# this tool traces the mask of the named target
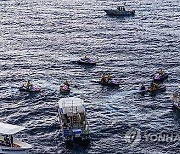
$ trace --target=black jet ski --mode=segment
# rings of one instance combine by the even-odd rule
[[[90,58],[85,58],[87,59],[82,58],[76,62],[79,64],[92,65],[96,65],[96,61]]]
[[[162,73],[164,74],[156,73],[153,77],[154,82],[161,82],[168,78],[168,73]]]
[[[19,88],[20,91],[29,92],[39,92],[40,90],[40,88],[36,85],[32,85],[28,87],[24,85],[20,87]]]

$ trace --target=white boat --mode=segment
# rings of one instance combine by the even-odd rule
[[[105,10],[103,11],[105,11],[107,15],[114,15],[125,16],[134,15],[135,14],[135,10],[127,10],[126,11],[125,6],[118,6],[117,9]]]
[[[174,94],[173,92],[172,101],[173,105],[177,108],[180,109],[180,92],[175,92]]]
[[[0,153],[11,154],[23,154],[27,152],[28,152],[29,149],[32,148],[32,145],[29,144],[21,141],[22,140],[19,140],[13,137],[14,134],[19,132],[25,129],[25,127],[14,125],[9,124],[0,122]]]
[[[58,114],[59,120],[60,122],[63,139],[64,139],[66,143],[73,143],[76,139],[80,139],[82,141],[89,141],[89,124],[87,121],[86,116],[85,109],[83,105],[83,100],[79,98],[71,97],[67,98],[63,98],[59,100],[58,105],[59,103]]]

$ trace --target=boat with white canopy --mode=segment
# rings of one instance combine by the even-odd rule
[[[117,5],[117,9],[107,9],[103,11],[105,11],[107,15],[112,15],[123,16],[127,16],[134,15],[135,14],[135,10],[126,10],[125,7],[125,3],[124,5],[118,6]]]
[[[0,153],[14,154],[18,153],[18,154],[22,153],[23,154],[27,152],[28,152],[29,149],[32,148],[32,145],[29,144],[21,141],[22,140],[19,140],[13,137],[13,135],[25,129],[25,127],[9,124],[1,122],[0,123]]]
[[[72,143],[76,140],[74,139],[79,139],[82,141],[89,141],[89,123],[87,122],[85,109],[83,105],[83,100],[79,98],[74,97],[71,97],[67,98],[63,98],[59,100],[58,105],[59,103],[58,114],[61,127],[62,135],[66,143]]]

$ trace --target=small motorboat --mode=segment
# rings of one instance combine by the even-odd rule
[[[88,58],[82,58],[76,62],[79,64],[90,65],[96,65],[96,61],[94,59]]]
[[[60,91],[61,93],[66,94],[70,93],[70,89],[68,85],[64,85],[60,87]]]
[[[19,87],[19,90],[25,92],[39,92],[40,90],[40,89],[37,85],[33,85],[29,86],[29,88],[25,85],[21,85],[23,86]]]
[[[180,109],[180,92],[175,92],[174,94],[173,92],[172,100],[173,106],[179,109]]]
[[[9,124],[0,122],[0,153],[7,154],[16,154],[14,153],[22,154],[27,153],[32,147],[33,146],[29,144],[24,142],[21,140],[19,140],[13,137],[13,135],[25,129],[25,127],[14,125]]]
[[[114,9],[108,10],[103,10],[105,11],[107,15],[112,15],[125,16],[134,15],[135,14],[135,10],[127,10],[126,11],[125,6],[118,6],[117,9],[112,10]]]
[[[162,73],[164,74],[156,73],[153,77],[154,82],[161,82],[168,78],[168,73]]]
[[[70,144],[68,143],[73,143],[78,140],[84,141],[83,142],[83,143],[87,142],[86,143],[90,140],[89,131],[89,124],[86,117],[86,113],[85,109],[83,105],[84,101],[82,99],[74,97],[71,97],[67,98],[61,98],[58,103],[59,105],[58,111],[58,115],[60,123],[63,138],[65,142],[65,143]]]
[[[113,87],[119,87],[119,83],[116,81],[114,80],[110,80],[105,82],[101,81],[94,81],[94,82],[98,83],[102,85]]]

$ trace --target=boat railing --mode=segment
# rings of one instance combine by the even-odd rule
[[[3,146],[9,147],[20,148],[21,146],[15,143],[12,143],[11,145],[10,141],[5,141],[4,137],[2,136],[0,136],[0,145]],[[15,142],[17,140],[16,138]]]

